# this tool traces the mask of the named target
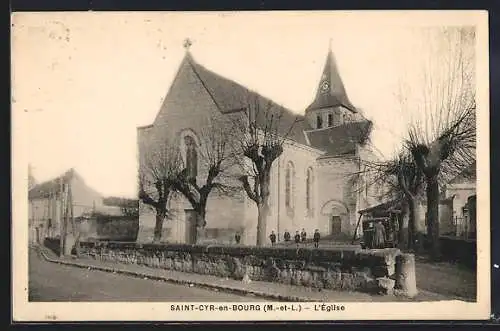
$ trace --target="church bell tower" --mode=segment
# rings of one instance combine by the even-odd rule
[[[330,43],[329,49],[314,101],[306,108],[305,114],[308,122],[312,128],[320,130],[326,128],[338,126],[348,122],[355,121],[358,115],[358,111],[349,100],[337,67]]]

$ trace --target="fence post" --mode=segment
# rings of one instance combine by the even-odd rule
[[[409,297],[413,297],[417,295],[418,291],[416,285],[416,277],[415,262],[415,258],[413,254],[401,254],[396,257],[396,262],[395,271],[396,277],[395,288],[397,293]]]

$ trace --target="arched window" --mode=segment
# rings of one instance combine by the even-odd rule
[[[197,175],[198,165],[198,159],[197,146],[195,140],[190,136],[185,136],[184,138],[186,161],[187,176],[191,179],[196,179]]]
[[[286,169],[285,178],[285,204],[287,208],[293,208],[294,182],[295,170],[292,162],[288,162]]]
[[[314,181],[313,172],[312,168],[308,168],[306,176],[306,210],[310,215],[313,211],[313,203]]]
[[[321,115],[317,115],[317,127],[318,129],[322,128],[322,119]]]
[[[332,127],[333,125],[333,114],[329,113],[328,116],[328,127]]]

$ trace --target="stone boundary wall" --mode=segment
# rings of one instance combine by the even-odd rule
[[[81,242],[80,257],[126,264],[143,265],[147,267],[218,276],[247,281],[252,280],[274,282],[316,288],[323,288],[332,290],[355,291],[384,294],[392,294],[395,285],[396,257],[402,253],[397,249],[367,250],[348,248],[333,248],[327,249],[276,247],[227,246],[217,245],[152,244],[124,243],[120,242]],[[58,239],[46,239],[46,246],[52,249],[58,247]]]

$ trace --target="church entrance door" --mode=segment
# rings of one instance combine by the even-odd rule
[[[331,227],[331,234],[333,235],[340,234],[341,232],[341,217],[339,216],[331,216],[331,221],[330,219]]]
[[[193,210],[188,209],[186,210],[185,211],[186,229],[185,233],[186,235],[185,240],[187,244],[195,244],[196,239],[196,235],[197,227],[196,229],[197,219],[197,213]]]

